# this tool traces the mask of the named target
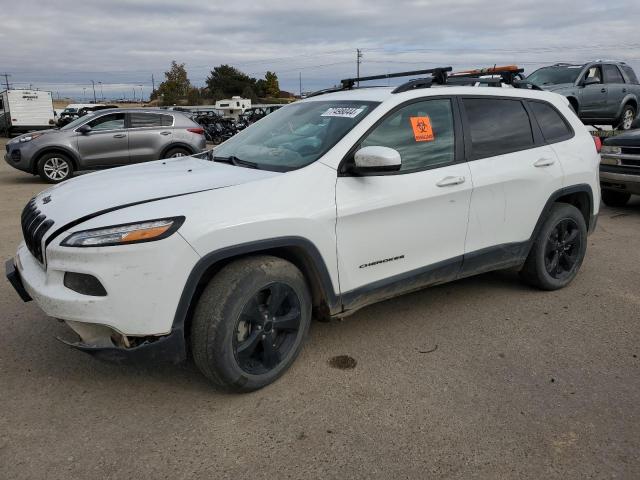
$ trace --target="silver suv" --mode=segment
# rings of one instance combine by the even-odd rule
[[[5,159],[8,164],[17,169],[40,176],[49,183],[58,183],[70,178],[74,171],[99,169],[144,162],[165,158],[185,156],[201,152],[207,147],[203,128],[181,113],[173,111],[146,109],[110,109],[88,114],[66,125],[60,129],[28,133],[7,142]]]

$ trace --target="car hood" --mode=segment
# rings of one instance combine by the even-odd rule
[[[232,166],[192,157],[178,157],[180,158],[162,160],[83,175],[58,184],[42,192],[35,197],[36,207],[49,219],[54,220],[55,226],[52,231],[70,223],[120,208],[146,202],[242,184],[283,174],[275,172]]]
[[[610,137],[604,140],[603,144],[609,146],[635,146],[640,147],[640,129],[627,131],[627,132]]]
[[[561,84],[557,84],[537,85],[544,90],[554,92],[561,90],[568,89],[574,87],[574,83],[565,83]]]

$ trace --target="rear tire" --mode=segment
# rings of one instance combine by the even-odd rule
[[[631,195],[630,193],[624,192],[608,189],[602,189],[601,194],[602,200],[607,206],[614,207],[624,207],[630,199]]]
[[[43,180],[49,183],[59,183],[68,179],[73,175],[73,164],[67,156],[56,152],[43,155],[38,162],[37,169],[38,173]]]
[[[542,290],[554,290],[562,288],[569,284],[576,276],[585,256],[587,243],[587,227],[582,213],[573,205],[562,203],[556,203],[552,207],[548,216],[538,234],[522,269],[520,273],[521,279],[527,283]]]
[[[630,130],[633,126],[636,115],[636,109],[631,105],[628,104],[623,107],[623,110],[621,116],[616,129],[623,130]]]
[[[298,356],[308,332],[311,320],[311,299],[305,278],[294,265],[280,258],[269,256],[245,257],[226,266],[206,285],[195,309],[191,330],[191,344],[194,360],[201,372],[217,386],[228,391],[247,392],[259,389],[273,382],[285,372]]]
[[[192,152],[190,152],[184,148],[176,147],[177,148],[172,148],[167,151],[163,156],[163,159],[172,158],[174,158],[186,156],[190,156]]]

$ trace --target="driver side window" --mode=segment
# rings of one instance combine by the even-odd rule
[[[362,142],[360,147],[373,146],[382,146],[392,148],[399,152],[402,160],[401,172],[407,172],[452,163],[454,159],[454,127],[451,100],[447,99],[435,99],[411,103],[401,108],[384,119]]]
[[[111,130],[123,129],[125,125],[125,113],[114,113],[112,114],[105,115],[91,121],[87,124],[91,127],[92,131]]]
[[[594,78],[598,80],[598,83],[602,83],[602,75],[601,68],[598,66],[594,66],[589,68],[585,76],[585,80],[591,79]]]

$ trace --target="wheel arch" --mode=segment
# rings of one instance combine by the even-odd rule
[[[545,205],[539,217],[529,243],[533,243],[538,234],[552,207],[556,203],[565,203],[573,205],[582,213],[589,232],[593,231],[595,227],[596,218],[593,212],[593,190],[589,184],[580,184],[563,188],[558,190],[551,195]]]
[[[331,314],[338,313],[342,307],[339,296],[334,288],[328,269],[317,247],[310,241],[301,237],[282,237],[251,242],[217,250],[203,256],[193,268],[186,282],[177,307],[171,331],[181,330],[183,334],[188,335],[193,310],[202,291],[211,278],[225,266],[234,261],[248,256],[265,255],[271,255],[281,258],[290,262],[300,269],[308,283],[312,297],[315,315],[321,318],[328,318]]]
[[[164,158],[165,154],[172,149],[177,148],[181,148],[187,150],[192,155],[196,153],[194,149],[189,145],[185,143],[181,142],[174,142],[163,148],[161,152],[160,159]]]
[[[30,171],[35,174],[37,171],[38,164],[40,160],[44,155],[52,153],[57,153],[62,154],[70,159],[73,165],[74,172],[75,171],[79,170],[79,159],[76,154],[72,151],[64,147],[58,146],[53,147],[47,147],[43,148],[35,153],[31,162],[30,167]]]

